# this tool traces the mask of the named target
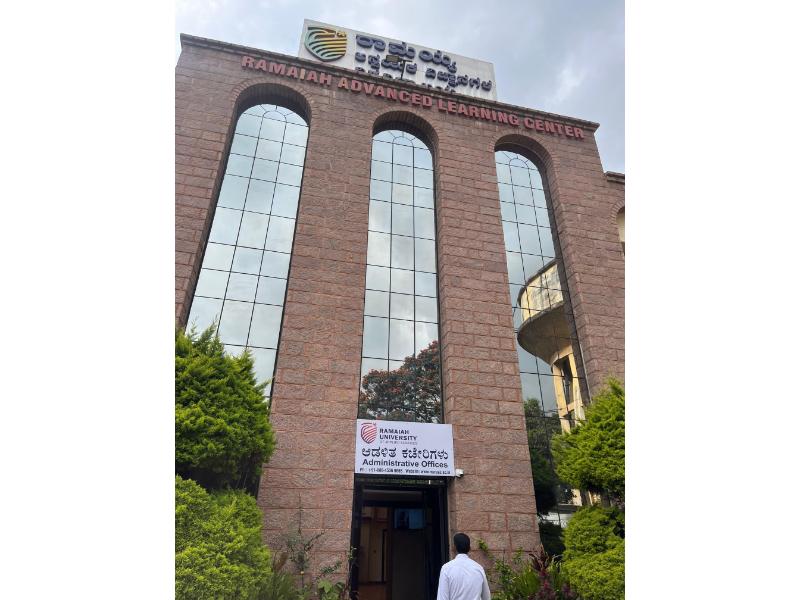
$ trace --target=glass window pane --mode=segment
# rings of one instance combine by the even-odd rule
[[[273,215],[286,217],[294,219],[297,214],[297,209],[299,198],[299,194],[300,188],[288,185],[276,184],[272,210]]]
[[[364,358],[362,360],[361,375],[362,379],[366,375],[373,371],[384,371],[388,370],[388,361],[384,359],[376,359]]]
[[[560,383],[560,378],[555,378],[549,375],[539,375],[542,394],[542,402],[544,411],[552,413],[557,413],[557,405],[554,386],[556,383]]]
[[[531,254],[541,254],[541,248],[539,242],[539,235],[535,226],[520,224],[519,227],[520,242],[522,251]]]
[[[266,214],[270,213],[275,185],[274,183],[255,179],[251,179],[247,193],[247,197],[245,206],[246,210]]]
[[[510,184],[511,182],[509,167],[505,165],[497,164],[496,166],[498,182],[505,184]]]
[[[389,233],[391,232],[391,204],[387,202],[375,201],[370,201],[369,216],[369,221],[368,230]]]
[[[270,250],[286,252],[291,252],[294,233],[295,220],[276,216],[273,216],[270,220],[265,249]]]
[[[391,183],[387,181],[379,181],[373,178],[370,182],[370,198],[387,202],[391,201]]]
[[[503,202],[513,203],[514,199],[512,190],[512,186],[507,184],[498,184],[499,190],[500,200]]]
[[[543,185],[541,175],[537,169],[530,169],[529,172],[530,179],[533,187],[539,189],[543,189]]]
[[[256,138],[238,134],[235,134],[233,140],[230,152],[240,155],[250,156],[254,156],[257,142]]]
[[[371,178],[384,181],[391,181],[392,177],[391,173],[392,167],[391,163],[386,163],[378,161],[373,160],[372,163]]]
[[[514,284],[523,285],[525,282],[525,275],[523,269],[522,257],[519,253],[513,252],[506,252],[507,265],[508,273],[509,283]]]
[[[393,162],[397,165],[402,165],[413,166],[413,147],[397,144],[393,144]]]
[[[415,322],[415,354],[428,347],[431,342],[438,339],[438,324],[431,322]]]
[[[218,298],[224,298],[228,279],[228,271],[221,271],[205,269],[201,269],[195,291],[195,295],[200,296]]]
[[[413,202],[413,190],[412,186],[395,183],[392,186],[392,202],[402,204],[411,205]]]
[[[540,227],[544,227],[548,228],[551,227],[550,221],[548,213],[547,208],[539,207],[535,208],[537,223]]]
[[[279,167],[277,182],[291,185],[300,186],[303,172],[303,168],[299,166],[281,163]]]
[[[542,396],[539,384],[538,375],[535,374],[521,373],[522,392],[523,400],[528,400],[532,398],[536,399],[537,401],[541,403]]]
[[[534,225],[536,224],[536,219],[535,208],[532,206],[518,204],[516,206],[517,218],[517,222]]]
[[[266,251],[263,254],[263,260],[259,263],[261,264],[260,271],[261,275],[283,278],[287,278],[288,274],[290,259],[290,255],[285,253]]]
[[[232,271],[253,274],[258,274],[262,256],[262,250],[237,247],[233,259]]]
[[[413,207],[399,204],[392,204],[392,214],[391,233],[398,235],[414,236],[413,215]]]
[[[215,212],[214,219],[209,236],[209,241],[227,244],[235,244],[237,238],[242,215],[242,211],[218,207]]]
[[[230,153],[226,170],[226,174],[238,175],[246,177],[250,176],[254,158],[245,156],[233,154]]]
[[[277,348],[281,320],[283,309],[279,306],[275,306],[260,304],[256,304],[253,311],[252,324],[250,331],[249,344],[253,346],[272,348]]]
[[[393,235],[391,242],[391,266],[395,268],[410,269],[414,269],[414,239],[409,237],[405,237]]]
[[[511,180],[514,185],[530,187],[530,180],[528,174],[528,169],[523,167],[512,166],[510,167],[511,173]]]
[[[258,290],[255,299],[256,303],[261,303],[277,305],[283,305],[285,296],[286,280],[277,278],[267,277],[259,277]]]
[[[504,233],[504,237],[506,250],[511,251],[519,252],[520,250],[518,230],[516,223],[508,222],[502,222]]]
[[[513,203],[505,202],[500,202],[501,210],[501,219],[505,221],[515,222],[517,218],[514,205]]]
[[[193,326],[198,334],[210,327],[215,322],[219,323],[219,318],[222,308],[223,300],[209,298],[195,297],[193,301],[189,317],[187,323],[187,330],[191,330]]]
[[[280,160],[281,150],[281,143],[273,140],[259,139],[255,156],[258,158],[276,162]]]
[[[372,154],[372,159],[385,162],[392,162],[392,144],[379,141],[373,141]]]
[[[415,268],[418,270],[428,272],[436,272],[436,263],[435,244],[432,240],[420,239],[415,239]]]
[[[428,189],[415,187],[413,190],[414,204],[416,206],[428,208],[434,208],[433,189]]]
[[[412,185],[413,181],[413,169],[410,167],[402,165],[394,164],[393,168],[392,181],[395,183],[399,183],[407,185]]]
[[[264,119],[261,126],[259,137],[263,139],[278,141],[282,141],[284,133],[285,125],[283,122],[271,119]]]
[[[434,297],[437,295],[437,290],[436,275],[431,273],[417,272],[415,274],[415,294]]]
[[[372,265],[385,266],[390,266],[390,235],[385,233],[368,232],[368,251],[367,262]]]
[[[512,186],[512,190],[514,201],[517,205],[533,205],[533,197],[531,188],[527,187],[518,186],[514,185],[516,186]]]
[[[253,307],[253,303],[225,300],[219,328],[219,336],[222,342],[228,344],[245,345],[247,342],[247,336]]]
[[[414,320],[414,296],[402,294],[392,293],[391,296],[391,317],[394,319],[401,319]]]
[[[263,249],[270,217],[259,213],[244,212],[237,242],[237,246],[245,246],[253,248]]]
[[[521,373],[538,373],[538,368],[536,357],[523,349],[517,342],[516,346],[519,362],[519,368]]]
[[[276,350],[257,348],[249,348],[254,360],[254,369],[257,382],[261,383],[273,378],[274,372],[274,367],[276,355]],[[264,392],[268,396],[271,390],[271,385],[268,385]]]
[[[533,203],[537,206],[544,208],[547,208],[546,199],[543,190],[534,189],[532,190],[533,198]]]
[[[429,188],[433,188],[433,171],[429,170],[414,168],[414,186],[417,187]]]
[[[254,275],[232,273],[230,277],[226,294],[226,299],[238,300],[251,302],[255,299],[258,276]]]
[[[224,245],[213,243],[209,243],[206,248],[202,267],[207,268],[221,270],[230,270],[233,258],[234,250],[234,246]]]
[[[425,149],[414,148],[414,166],[418,168],[429,169],[433,170],[432,157],[431,152]]]
[[[253,169],[252,176],[255,179],[270,181],[275,181],[277,177],[278,167],[279,163],[273,161],[263,160],[256,158]]]
[[[231,175],[226,175],[223,180],[218,201],[217,206],[239,209],[243,208],[244,202],[248,187],[248,178]]]
[[[261,119],[260,117],[247,114],[243,114],[237,122],[236,133],[254,136],[258,136],[259,131],[261,124]]]
[[[522,257],[524,274],[526,282],[531,277],[541,270],[544,265],[544,262],[542,257],[538,255],[523,254]]]
[[[416,296],[415,301],[416,310],[415,315],[415,319],[418,321],[431,322],[438,322],[438,311],[436,298]]]
[[[435,239],[435,229],[434,212],[430,209],[415,207],[414,210],[414,233],[415,237],[419,237],[431,239]]]
[[[403,360],[414,353],[414,322],[408,321],[390,319],[389,352],[389,358],[395,360]]]
[[[389,316],[389,293],[378,291],[367,290],[365,293],[365,298],[364,315],[374,316],[387,317]]]
[[[283,142],[286,143],[305,147],[308,135],[308,127],[304,126],[287,123]]]
[[[390,269],[385,267],[380,267],[368,265],[366,273],[366,286],[368,289],[389,291],[390,287]]]
[[[545,256],[551,257],[555,256],[552,235],[550,228],[539,228],[539,234],[542,246],[542,251],[541,253]]]
[[[374,358],[388,358],[388,350],[389,320],[384,318],[370,317],[366,316],[364,320],[363,347],[362,352],[363,356]]]
[[[304,163],[305,151],[306,151],[305,147],[292,145],[288,144],[284,144],[281,153],[281,162],[291,163],[290,164],[302,166]]]
[[[391,291],[393,292],[407,294],[414,294],[414,271],[397,269],[391,269]]]

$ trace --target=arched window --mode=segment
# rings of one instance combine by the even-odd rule
[[[308,125],[298,114],[280,106],[261,104],[245,110],[238,120],[188,321],[188,328],[193,326],[200,332],[216,321],[220,338],[230,353],[237,354],[249,347],[254,359],[257,378],[261,381],[272,379],[279,338],[305,157]]]
[[[495,156],[510,289],[510,295],[517,338],[517,348],[527,426],[532,444],[532,458],[538,510],[544,519],[563,524],[575,503],[580,503],[580,496],[568,487],[552,483],[556,478],[553,468],[550,439],[554,433],[570,429],[576,421],[583,418],[583,402],[576,354],[579,350],[577,340],[572,337],[569,325],[572,318],[566,287],[560,278],[553,224],[547,198],[546,185],[538,168],[531,160],[513,151],[496,151]]]
[[[622,245],[623,255],[625,251],[625,209],[623,206],[619,211],[616,219],[618,228],[619,238]]]
[[[362,379],[359,400],[359,418],[439,423],[442,415],[437,291],[436,226],[434,207],[433,163],[430,149],[415,136],[399,130],[386,130],[373,136],[371,171],[368,246],[362,353]]]

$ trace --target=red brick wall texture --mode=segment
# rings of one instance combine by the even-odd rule
[[[264,512],[264,540],[277,547],[301,514],[304,534],[325,533],[316,546],[316,561],[328,563],[343,556],[350,544],[355,426],[359,380],[367,242],[371,141],[376,124],[392,121],[414,125],[432,146],[435,168],[441,338],[446,422],[453,424],[456,461],[466,474],[450,484],[448,495],[449,529],[485,539],[493,550],[532,549],[539,541],[514,337],[494,157],[498,145],[511,144],[544,165],[590,391],[596,389],[609,374],[624,378],[624,265],[615,214],[624,204],[624,178],[604,174],[594,137],[595,124],[488,101],[470,103],[538,119],[548,119],[583,128],[585,139],[570,138],[391,101],[335,87],[339,77],[355,78],[352,72],[291,57],[183,35],[176,80],[176,320],[183,325],[188,314],[230,142],[239,112],[257,102],[293,101],[308,111],[310,132],[273,394],[271,419],[277,436],[277,450],[264,470],[258,500]],[[329,86],[243,68],[243,54],[332,74],[334,84]],[[419,93],[417,86],[392,82],[393,87]],[[435,100],[454,96],[425,90]],[[361,74],[362,81],[387,83]]]

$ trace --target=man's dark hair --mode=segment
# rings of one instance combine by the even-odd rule
[[[466,534],[462,533],[456,533],[453,538],[454,545],[458,554],[467,554],[470,550],[470,538]]]

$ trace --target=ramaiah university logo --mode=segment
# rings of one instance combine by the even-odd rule
[[[347,34],[346,32],[326,27],[314,26],[309,26],[304,42],[307,49],[315,56],[321,60],[327,62],[336,60],[344,56],[347,48]]]
[[[365,443],[370,444],[376,439],[378,431],[378,426],[374,423],[364,423],[361,427],[360,434],[362,439]]]

